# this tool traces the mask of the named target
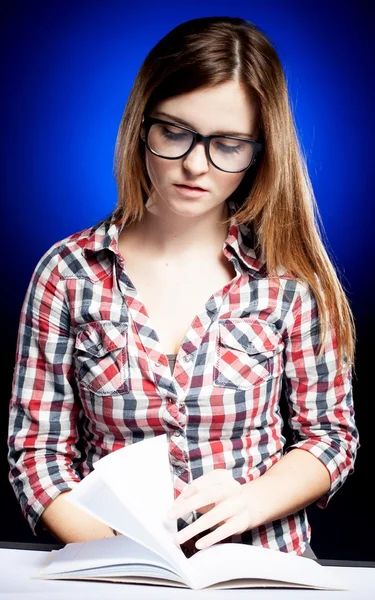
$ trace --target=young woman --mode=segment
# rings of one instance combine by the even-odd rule
[[[353,414],[351,379],[354,341],[353,319],[348,302],[317,231],[313,194],[296,137],[282,67],[272,44],[256,26],[240,18],[215,17],[190,20],[173,29],[148,54],[137,76],[120,125],[116,147],[117,207],[105,221],[54,244],[39,261],[29,285],[21,315],[12,394],[9,436],[10,479],[24,514],[36,534],[43,526],[64,542],[111,536],[115,532],[65,502],[70,490],[93,469],[93,463],[105,454],[148,437],[168,433],[171,471],[176,499],[169,516],[178,520],[178,538],[187,554],[225,539],[301,554],[309,552],[310,528],[304,507],[314,502],[324,508],[352,470],[359,440]],[[280,405],[283,396],[287,402],[292,439],[287,445]],[[138,476],[147,478],[147,467],[141,467]]]

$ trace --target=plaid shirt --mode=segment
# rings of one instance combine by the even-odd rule
[[[339,365],[334,332],[329,330],[322,359],[317,358],[319,327],[316,302],[307,285],[289,276],[281,267],[279,277],[269,277],[253,246],[251,228],[237,224],[233,216],[235,206],[230,202],[232,220],[222,252],[235,268],[236,277],[210,298],[192,323],[178,352],[173,374],[140,296],[128,277],[118,247],[119,225],[109,219],[54,244],[39,261],[31,278],[21,313],[12,390],[9,432],[10,479],[24,514],[35,534],[40,514],[60,492],[71,489],[92,470],[95,460],[128,444],[163,433],[169,434],[170,462],[175,498],[190,481],[216,468],[226,468],[243,484],[260,476],[280,460],[287,449],[279,403],[282,387],[289,406],[289,423],[295,440],[287,448],[301,448],[313,454],[327,467],[331,478],[331,491],[317,502],[323,508],[352,470],[358,444],[352,401],[351,370]],[[311,537],[305,510],[227,539],[302,554]],[[179,530],[198,515],[179,521]],[[148,477],[144,466],[139,476]]]

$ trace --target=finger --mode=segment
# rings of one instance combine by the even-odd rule
[[[174,501],[170,509],[174,509],[174,507],[177,507],[184,503],[186,499],[188,499],[198,493],[199,489],[197,485],[195,484],[190,484],[186,486],[185,487],[179,495]]]
[[[214,469],[214,470],[199,477],[195,479],[189,484],[185,486],[181,493],[179,497],[187,495],[189,496],[194,493],[213,485],[224,483],[227,485],[228,481],[235,481],[229,471],[225,469]]]
[[[233,516],[233,506],[221,504],[205,514],[204,514],[191,524],[179,532],[175,537],[177,543],[181,544],[206,530],[216,526]]]
[[[214,469],[208,473],[193,481],[198,481],[203,478],[210,482],[212,484],[218,482],[226,482],[229,480],[233,479],[233,474],[232,476],[231,472],[226,469],[218,468],[220,469]]]
[[[200,486],[195,483],[189,483],[191,484],[186,485],[179,496],[178,497],[174,502],[174,504],[179,504],[188,498],[190,498],[196,494],[200,491]]]
[[[213,506],[217,503],[221,502],[227,495],[227,492],[220,486],[212,486],[212,488],[198,493],[190,498],[182,500],[179,504],[176,501],[168,513],[169,518],[179,518],[195,510],[202,512],[205,507]]]
[[[217,503],[229,498],[238,493],[239,482],[234,479],[226,470],[219,469],[203,476],[193,481],[195,482],[186,486],[179,496],[174,502],[168,512],[168,517],[172,519],[180,517],[187,514],[192,511],[197,510],[203,514],[212,509]],[[204,499],[202,495],[199,496],[199,492],[211,494]],[[192,499],[190,503],[186,501]],[[206,500],[206,504],[202,503]]]
[[[238,530],[242,529],[238,526],[238,520],[234,517],[228,520],[216,529],[200,539],[195,543],[196,548],[200,550],[206,548],[215,544],[222,541],[230,536],[235,535],[241,531]]]
[[[204,514],[211,510],[215,507],[215,504],[212,503],[205,506],[200,507],[198,511],[196,511],[203,515]]]
[[[185,486],[178,498],[177,497],[176,502],[182,501],[186,499],[190,498],[199,492],[199,486],[195,484],[191,484],[186,486]]]
[[[188,498],[183,498],[179,497],[180,502],[176,501],[168,514],[171,518],[178,518],[195,510],[200,512],[203,514],[212,509],[216,505],[232,498],[238,495],[241,485],[233,479],[232,479],[224,485],[222,481],[207,486],[207,481],[201,491]]]

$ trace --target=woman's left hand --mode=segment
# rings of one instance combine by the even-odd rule
[[[213,527],[217,527],[214,531],[200,539],[195,544],[197,549],[205,548],[223,540],[232,535],[239,534],[247,530],[250,525],[250,517],[249,502],[247,486],[240,485],[226,469],[215,469],[215,470],[193,481],[193,483],[187,486],[173,504],[167,515],[172,519],[182,517],[193,511],[198,511],[203,514],[194,522],[179,532],[174,539],[180,545],[198,534]]]

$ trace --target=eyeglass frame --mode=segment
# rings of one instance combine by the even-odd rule
[[[203,142],[205,148],[206,156],[211,164],[217,169],[223,172],[230,173],[240,173],[249,169],[257,160],[257,156],[261,151],[263,147],[262,143],[257,141],[229,135],[221,135],[217,134],[205,136],[192,129],[182,125],[153,117],[149,115],[144,115],[142,119],[142,125],[144,125],[145,135],[140,137],[145,143],[148,150],[156,156],[160,157],[167,160],[177,160],[183,158],[190,153],[199,142]],[[243,169],[236,171],[228,171],[217,166],[212,160],[209,149],[211,140],[216,138],[223,138],[245,142],[249,143],[253,148],[254,152],[250,164]],[[159,123],[179,128],[189,132],[193,135],[193,140],[191,145],[187,151],[180,156],[176,157],[166,157],[157,153],[150,147],[148,142],[149,132],[152,125]]]

